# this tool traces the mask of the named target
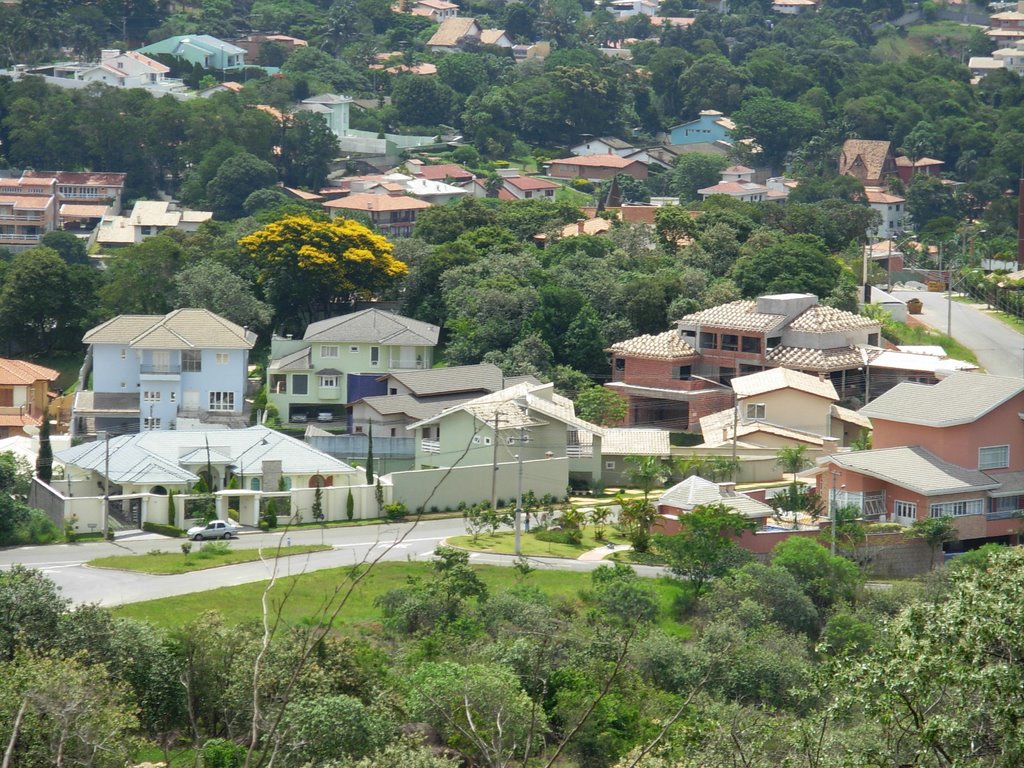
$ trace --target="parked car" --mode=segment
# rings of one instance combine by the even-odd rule
[[[308,416],[306,412],[295,412],[291,414],[290,421],[294,423],[306,423],[308,420]]]
[[[317,415],[317,422],[331,422],[334,420],[334,416],[332,412],[328,411],[320,411]]]
[[[193,540],[218,539],[229,539],[238,536],[238,527],[231,521],[213,520],[205,525],[198,525],[187,530],[187,537]]]

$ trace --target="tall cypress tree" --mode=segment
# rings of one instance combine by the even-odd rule
[[[372,420],[369,425],[368,439],[368,449],[366,461],[366,479],[367,485],[371,485],[374,483],[373,460],[373,443]]]
[[[48,411],[44,411],[42,422],[39,435],[39,450],[36,465],[36,476],[42,481],[49,484],[52,478],[53,458],[52,448],[50,442],[50,428]]]

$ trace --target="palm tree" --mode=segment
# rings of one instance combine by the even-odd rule
[[[631,484],[643,490],[645,503],[647,501],[650,491],[664,483],[670,475],[669,467],[659,458],[654,456],[645,456],[632,455],[625,457],[626,467],[626,472]]]
[[[930,551],[930,559],[929,570],[933,569],[937,553],[944,544],[956,541],[959,534],[952,517],[945,516],[937,518],[928,518],[916,521],[912,524],[906,535],[911,538],[918,538],[926,543]]]
[[[776,464],[782,467],[784,471],[792,474],[792,484],[795,485],[797,481],[796,474],[802,470],[811,466],[813,464],[807,454],[807,449],[806,445],[800,445],[780,448],[776,453]]]

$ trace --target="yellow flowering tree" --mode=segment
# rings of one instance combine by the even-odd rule
[[[239,240],[239,245],[253,260],[259,271],[259,281],[264,287],[267,299],[275,309],[278,324],[299,332],[308,323],[336,312],[338,304],[371,295],[385,288],[408,272],[407,265],[393,256],[393,246],[388,240],[355,221],[344,219],[318,220],[306,215],[292,215],[271,223]]]

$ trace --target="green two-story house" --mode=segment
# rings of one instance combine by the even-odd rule
[[[302,339],[274,335],[271,344],[271,360],[267,369],[267,397],[283,418],[293,422],[315,421],[338,423],[346,420],[346,405],[366,397],[388,394],[382,377],[391,372],[431,368],[433,363],[433,351],[438,342],[439,327],[379,309],[369,309],[316,322],[309,325]]]

